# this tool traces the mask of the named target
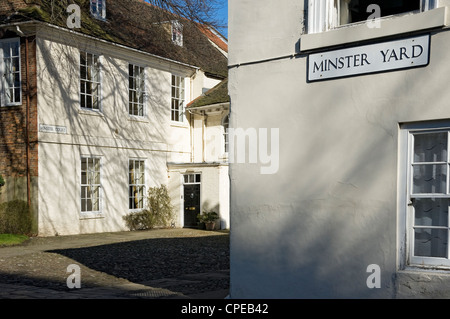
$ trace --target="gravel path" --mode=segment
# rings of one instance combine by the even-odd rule
[[[228,289],[229,283],[229,232],[213,232],[191,229],[163,229],[135,232],[126,232],[88,235],[33,238],[23,245],[12,247],[0,247],[0,283],[41,287],[59,291],[68,290],[66,280],[69,275],[67,268],[71,263],[81,266],[81,276],[82,288],[109,287],[132,283],[137,283],[150,287],[163,288],[186,295],[193,295],[208,291]]]

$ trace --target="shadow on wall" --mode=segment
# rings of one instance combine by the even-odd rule
[[[61,142],[67,146],[56,147],[45,145],[40,153],[40,161],[45,164],[40,172],[40,225],[44,225],[44,235],[81,233],[85,224],[87,232],[125,230],[122,216],[128,213],[128,158],[144,156],[140,149],[145,150],[152,179],[148,181],[148,185],[168,179],[161,172],[161,167],[165,167],[167,144],[166,138],[168,125],[164,125],[170,118],[166,100],[170,93],[170,82],[161,71],[153,72],[151,82],[167,83],[166,86],[151,89],[147,111],[151,122],[147,123],[136,121],[122,120],[128,117],[128,62],[105,56],[102,62],[102,79],[101,116],[93,116],[95,112],[80,112],[79,89],[79,50],[89,50],[89,46],[79,43],[77,37],[73,36],[72,42],[66,38],[50,42],[41,41],[39,46],[40,56],[38,80],[45,87],[51,87],[53,90],[40,90],[40,121],[46,124],[67,126],[68,135],[46,135],[41,132],[41,143],[48,139],[52,142]],[[81,155],[103,156],[101,176],[102,186],[102,210],[109,217],[100,222],[73,221],[79,219],[80,207],[80,176],[79,168]],[[108,148],[109,155],[105,156],[103,145]],[[108,192],[107,190],[124,190],[119,192]],[[122,158],[124,162],[118,162],[116,158]],[[55,104],[62,107],[51,108]],[[151,149],[153,156],[147,154]]]
[[[232,228],[232,263],[231,267],[232,289],[231,297],[266,298],[396,298],[399,283],[395,276],[397,269],[397,214],[398,138],[399,124],[406,119],[415,120],[448,116],[446,95],[438,93],[438,88],[427,88],[423,86],[424,81],[444,80],[449,68],[433,67],[433,62],[426,68],[350,78],[306,85],[302,82],[285,86],[287,74],[292,74],[293,60],[277,64],[277,70],[267,82],[268,67],[236,72],[232,78],[240,87],[234,94],[242,105],[234,108],[234,117],[239,119],[240,126],[245,121],[264,127],[282,127],[280,146],[280,171],[272,176],[250,175],[250,165],[231,164]],[[377,263],[381,268],[381,289],[369,289],[365,283],[368,277],[367,266]],[[255,124],[246,106],[246,101],[252,101],[266,116]],[[280,116],[270,106],[284,103],[287,116]],[[301,106],[302,97],[315,97]],[[299,58],[294,63],[307,64]],[[289,97],[280,101],[280,96]]]

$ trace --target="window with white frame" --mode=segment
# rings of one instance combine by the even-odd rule
[[[101,159],[98,157],[82,157],[81,160],[81,213],[96,212],[101,212],[101,207],[100,203],[101,199]]]
[[[145,89],[145,68],[143,67],[132,64],[129,64],[129,115],[144,116],[145,114],[145,98],[146,94]]]
[[[106,17],[106,0],[90,0],[90,13],[97,19],[104,20]]]
[[[408,260],[410,265],[425,266],[450,266],[450,253],[449,249],[450,229],[449,215],[450,195],[450,160],[449,156],[450,128],[429,130],[408,130],[408,187],[408,195],[406,211],[406,234],[408,249]]]
[[[177,122],[183,122],[184,107],[185,99],[185,89],[184,78],[180,76],[176,75],[172,75],[171,86],[171,120]]]
[[[22,102],[21,77],[21,68],[20,45],[20,38],[12,38],[10,39],[6,39],[0,40],[0,74],[1,78],[0,82],[1,96],[1,106],[7,106],[20,105]]]
[[[228,133],[229,125],[229,114],[222,119],[223,132],[224,142],[224,152],[227,153],[229,152],[229,131]]]
[[[101,90],[101,78],[100,57],[97,55],[85,52],[80,52],[80,102],[81,108],[89,109],[94,110],[100,110]]]
[[[186,184],[200,184],[201,182],[201,173],[188,173],[190,174],[186,174],[182,177],[184,178],[183,183]]]
[[[374,12],[373,5],[379,6],[380,12],[380,17],[415,12],[427,11],[436,7],[436,0],[308,0],[308,33],[315,33],[327,31],[340,26],[352,23],[362,22],[372,18]]]
[[[145,185],[145,160],[131,159],[129,161],[129,209],[131,210],[140,209],[144,209],[145,190],[146,186]]]

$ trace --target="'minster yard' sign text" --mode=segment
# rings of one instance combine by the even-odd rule
[[[426,35],[417,37],[362,46],[313,54],[309,55],[308,62],[308,81],[314,81],[356,75],[386,71],[427,65],[429,61],[430,36]]]

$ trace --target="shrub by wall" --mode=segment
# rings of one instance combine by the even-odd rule
[[[31,211],[26,201],[18,200],[11,201],[0,204],[0,233],[11,234],[30,234],[32,229],[32,220]]]
[[[140,230],[151,229],[155,227],[166,227],[170,226],[173,220],[173,208],[167,188],[164,184],[159,187],[154,187],[149,189],[146,204],[146,208],[141,211],[130,213],[123,217],[127,226],[131,230]]]

